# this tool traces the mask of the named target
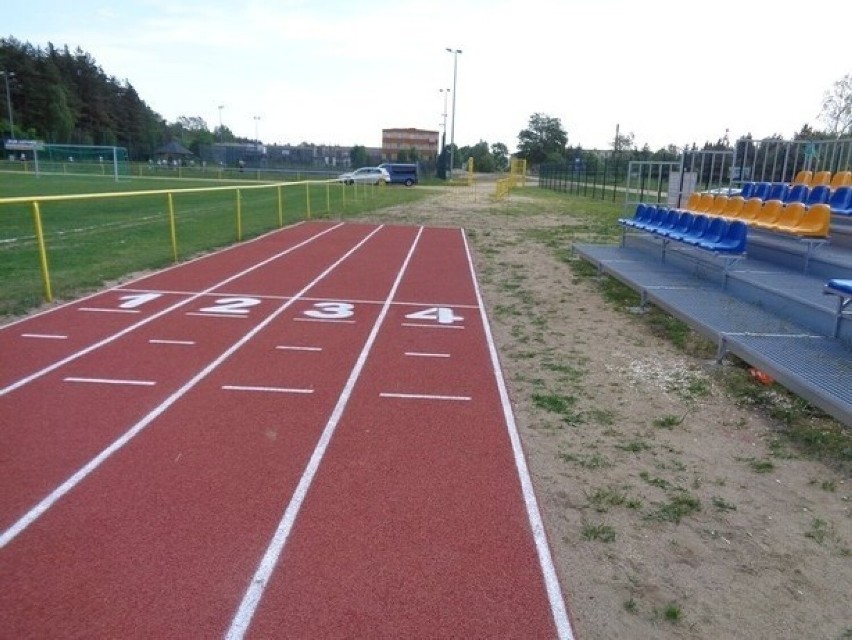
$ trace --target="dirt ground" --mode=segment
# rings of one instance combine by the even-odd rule
[[[508,205],[493,202],[492,187],[481,185],[474,191],[468,188],[444,190],[422,202],[371,214],[370,221],[465,227],[468,235],[560,579],[578,638],[767,638],[852,639],[852,480],[847,469],[816,461],[778,437],[778,425],[754,408],[737,406],[719,383],[714,359],[691,356],[656,334],[639,318],[613,308],[601,294],[601,279],[578,276],[567,261],[568,252],[545,245],[549,230],[573,224],[570,211],[537,212],[527,217],[516,213],[524,198],[513,194]]]

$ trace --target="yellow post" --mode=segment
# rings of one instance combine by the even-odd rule
[[[327,210],[327,214],[330,215],[330,185],[327,181],[326,186],[326,196]]]
[[[240,191],[238,188],[236,191],[236,223],[237,241],[241,241],[242,237],[241,207],[241,198]]]
[[[38,247],[44,294],[46,300],[50,302],[53,300],[46,247],[45,243],[39,205],[37,201],[33,201],[32,206],[35,229]]]
[[[280,185],[277,187],[278,201],[278,217],[279,227],[283,227],[283,205],[282,188]]]
[[[174,208],[173,199],[173,195],[170,191],[167,195],[171,239],[173,256],[174,262],[178,262],[178,253],[176,233],[176,226]]]
[[[309,219],[311,218],[310,197],[310,183],[306,181],[306,218]]]

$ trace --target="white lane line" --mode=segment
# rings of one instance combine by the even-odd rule
[[[396,293],[413,255],[424,228],[420,227],[407,255],[399,270],[393,285],[351,372],[317,444],[271,540],[252,578],[226,635],[227,640],[242,639],[248,630],[254,615],[294,525],[302,504],[322,461],[328,446],[352,394],[355,385],[364,367],[382,324],[391,306],[391,301]]]
[[[131,440],[193,388],[233,354],[283,313],[305,293],[326,277],[338,266],[361,247],[384,226],[382,224],[372,231],[307,285],[291,300],[284,303],[206,366],[198,373],[82,467],[27,512],[0,535],[0,549],[3,548],[43,514],[54,504],[74,488],[116,452],[122,448]]]
[[[147,341],[151,344],[178,345],[192,346],[196,344],[196,341],[185,340],[159,339],[150,339]]]
[[[451,354],[445,353],[438,353],[416,352],[405,352],[404,355],[411,357],[439,358],[450,358]]]
[[[473,283],[483,328],[503,411],[521,486],[528,517],[531,527],[555,626],[560,640],[573,640],[574,636],[563,597],[531,479],[525,458],[493,337],[488,320],[485,306],[477,280],[469,245],[464,230],[460,230],[465,247],[470,275]]]
[[[231,318],[244,319],[249,317],[248,312],[242,313],[224,313],[202,312],[188,312],[184,315],[191,316],[206,317],[227,318]]]
[[[412,323],[407,323],[403,322],[400,326],[409,327],[424,328],[447,329],[464,329],[464,326],[441,324]]]
[[[355,324],[356,321],[352,320],[336,319],[308,318],[298,317],[294,317],[293,321],[306,322],[332,323]]]
[[[383,392],[378,395],[384,398],[430,400],[457,401],[469,401],[473,398],[469,396],[459,396],[439,395],[423,394],[401,393]]]
[[[127,282],[123,285],[102,291],[98,291],[82,297],[30,315],[0,326],[0,331],[7,329],[15,325],[29,321],[36,317],[52,313],[112,291],[137,291],[150,292],[150,289],[133,289],[128,286],[150,277],[152,274],[145,274]],[[226,247],[216,252],[203,255],[167,267],[158,271],[158,274],[170,271],[200,260],[209,259],[214,256],[262,240],[268,236],[279,232],[284,229],[274,229],[266,233],[244,242]],[[284,228],[291,229],[302,225],[305,221],[300,221]]]
[[[75,377],[67,377],[62,380],[66,382],[89,383],[99,384],[118,385],[143,386],[153,386],[157,383],[155,381],[120,379],[94,378]]]
[[[274,348],[280,350],[294,351],[309,352],[322,352],[322,347],[302,346],[279,345]]]
[[[138,314],[142,312],[137,309],[125,309],[109,308],[87,307],[81,307],[77,310],[87,312],[113,313],[128,314]]]
[[[304,246],[339,227],[344,223],[340,223],[320,232],[313,236],[251,266],[229,277],[201,292],[176,303],[133,324],[120,331],[29,375],[5,387],[0,389],[0,397],[51,372],[64,365],[105,345],[109,344],[140,327],[149,323],[212,292],[216,289],[229,283],[283,256]]]
[[[312,389],[286,388],[262,386],[225,385],[222,385],[222,390],[243,391],[266,392],[280,393],[301,394],[311,394],[315,391]]]
[[[68,338],[68,335],[52,334],[42,334],[28,333],[24,333],[20,336],[26,338],[42,339],[63,340]]]

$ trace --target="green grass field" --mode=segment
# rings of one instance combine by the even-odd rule
[[[183,260],[201,252],[233,243],[237,240],[237,195],[234,189],[195,193],[189,189],[229,186],[240,186],[240,228],[243,241],[279,227],[278,187],[253,188],[264,183],[140,178],[123,178],[119,182],[99,176],[76,176],[0,173],[0,280],[3,284],[0,294],[0,316],[22,314],[44,302],[41,271],[31,202],[7,203],[2,199],[20,197],[42,198],[52,196],[171,190],[173,198],[178,257]],[[173,261],[167,194],[159,194],[39,201],[54,299],[70,299],[134,271],[164,267]],[[281,219],[284,225],[307,219],[310,206],[310,217],[337,219],[380,208],[413,201],[427,195],[422,189],[358,187],[318,183],[293,183],[281,187]]]

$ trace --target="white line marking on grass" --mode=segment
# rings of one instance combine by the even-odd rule
[[[101,384],[118,385],[143,386],[153,386],[157,383],[155,381],[120,379],[92,378],[75,377],[67,377],[63,379],[66,382],[89,383]]]
[[[64,365],[105,345],[109,344],[140,327],[145,325],[173,311],[190,303],[222,286],[227,284],[291,252],[304,246],[341,226],[344,223],[339,223],[313,236],[251,266],[229,277],[201,292],[174,304],[137,322],[114,334],[95,343],[5,387],[0,389],[0,397],[51,372]]]
[[[113,313],[132,314],[138,314],[142,312],[137,309],[127,309],[109,308],[87,307],[81,307],[77,310],[87,312]]]
[[[189,346],[197,344],[195,341],[185,340],[158,339],[157,339],[150,339],[147,341],[151,344],[178,345],[182,345]]]
[[[404,355],[411,357],[439,358],[450,358],[452,354],[444,353],[437,353],[415,352],[405,352]]]
[[[283,313],[305,293],[327,276],[338,266],[361,247],[383,227],[379,226],[366,236],[307,285],[292,299],[284,303],[206,366],[199,372],[97,455],[28,511],[0,535],[0,549],[3,548],[43,514],[54,504],[74,488],[116,452],[122,448],[239,349]]]
[[[401,323],[401,326],[408,327],[422,328],[445,329],[464,329],[464,326],[437,324],[413,323]]]
[[[262,386],[223,385],[221,386],[222,390],[243,391],[266,392],[280,393],[301,394],[311,394],[315,391],[312,389],[285,388]]]
[[[352,394],[356,382],[359,378],[383,322],[391,306],[391,302],[399,286],[423,231],[420,227],[393,285],[340,395],[336,404],[274,534],[252,578],[226,635],[227,640],[235,640],[243,638],[247,631],[293,527],[303,502],[322,461],[328,446]]]
[[[574,636],[556,572],[543,523],[513,414],[497,351],[489,324],[485,307],[477,280],[469,246],[463,228],[461,232],[467,257],[470,276],[473,282],[476,297],[480,310],[481,320],[497,385],[508,432],[520,481],[528,518],[530,523],[552,613],[558,636],[562,640],[573,640]]]
[[[67,339],[69,337],[67,335],[53,334],[43,334],[27,333],[23,333],[20,337],[29,338],[40,339],[63,340]]]
[[[307,352],[322,352],[322,347],[302,346],[279,345],[274,348],[280,350],[294,351]]]
[[[409,399],[436,400],[451,401],[470,401],[472,397],[468,396],[431,395],[427,394],[397,393],[387,392],[383,392],[378,395],[384,398]]]

